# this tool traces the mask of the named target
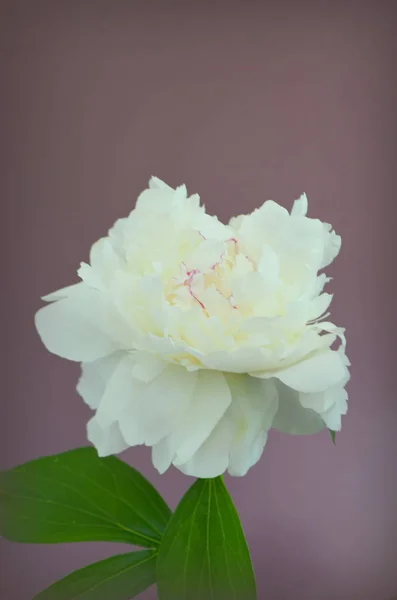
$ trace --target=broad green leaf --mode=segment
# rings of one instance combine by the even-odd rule
[[[256,600],[255,580],[249,551],[237,511],[221,477],[213,479],[200,479],[196,481],[183,498],[170,520],[161,543],[157,563],[157,585],[160,600]]]
[[[152,550],[144,550],[115,556],[90,565],[72,573],[35,596],[34,600],[72,600],[76,599],[83,600],[129,600],[150,586],[155,583],[156,559],[156,552]]]
[[[141,474],[115,457],[99,458],[95,449],[87,447],[35,460],[0,474],[0,536],[13,541],[25,543],[59,543],[85,541],[102,541],[123,542],[144,547],[153,548],[158,546],[171,512],[157,491]]]
[[[336,445],[336,431],[330,430],[329,431],[334,445]]]

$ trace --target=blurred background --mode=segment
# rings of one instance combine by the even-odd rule
[[[397,403],[395,391],[396,285],[396,55],[396,2],[336,1],[174,2],[18,0],[0,3],[1,96],[0,117],[1,256],[2,408],[0,420],[0,468],[7,468],[31,459],[86,444],[85,425],[91,413],[74,391],[80,368],[47,353],[34,330],[33,319],[42,295],[75,281],[80,261],[87,260],[90,244],[103,235],[117,218],[127,215],[152,174],[174,186],[186,182],[190,193],[199,192],[208,210],[224,219],[252,210],[269,197],[290,208],[294,199],[306,191],[311,215],[331,223],[343,239],[342,252],[332,268],[332,321],[347,328],[348,354],[352,363],[349,412],[334,447],[327,432],[301,439],[272,432],[261,462],[244,478],[226,478],[240,512],[253,555],[261,600],[386,600],[397,593]],[[0,541],[0,596],[6,600],[29,600],[44,587],[81,566],[127,548],[102,544],[25,546]],[[127,451],[122,458],[143,471],[173,508],[192,481],[173,469],[162,477],[152,467],[147,447]],[[144,600],[156,598],[153,588],[140,596]]]

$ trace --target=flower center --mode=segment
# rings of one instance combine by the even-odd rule
[[[169,304],[188,309],[195,304],[199,306],[207,316],[212,316],[214,304],[222,302],[226,309],[226,302],[234,311],[239,309],[233,297],[233,283],[247,272],[251,272],[256,269],[253,261],[238,251],[238,239],[230,238],[223,243],[224,248],[214,262],[208,260],[205,266],[205,257],[199,262],[204,263],[200,268],[189,263],[189,258],[180,263],[180,272],[165,285],[165,296]],[[203,254],[207,251],[204,246]]]

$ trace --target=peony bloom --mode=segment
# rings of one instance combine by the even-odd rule
[[[154,177],[128,217],[118,220],[108,234],[91,246],[90,264],[82,263],[77,273],[82,281],[42,298],[50,303],[36,313],[36,327],[47,349],[60,356],[83,364],[77,391],[96,414],[88,423],[88,437],[102,456],[119,453],[128,447],[144,444],[152,447],[153,464],[162,473],[172,464],[185,473],[198,477],[214,477],[226,471],[241,477],[260,459],[270,427],[292,434],[311,434],[326,428],[341,430],[341,416],[347,412],[346,384],[349,376],[343,331],[325,319],[332,296],[322,290],[329,279],[320,271],[334,260],[342,242],[329,225],[307,217],[307,198],[303,194],[290,211],[269,200],[251,214],[238,216],[225,225],[205,212],[198,195],[188,197],[185,185],[174,190]]]

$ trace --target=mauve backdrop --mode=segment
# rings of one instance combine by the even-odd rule
[[[396,559],[397,555],[397,407],[394,386],[396,317],[395,289],[396,215],[396,156],[395,2],[272,2],[149,4],[134,2],[34,1],[1,3],[1,138],[2,258],[5,274],[2,279],[3,401],[0,436],[2,468],[86,444],[85,424],[91,413],[75,393],[78,366],[48,354],[34,330],[33,319],[43,294],[75,281],[79,261],[87,259],[91,243],[105,234],[116,218],[127,215],[152,173],[174,186],[186,182],[189,192],[199,192],[209,211],[223,218],[251,210],[270,197],[288,207],[303,190],[309,195],[310,215],[332,223],[343,238],[342,252],[332,269],[333,321],[347,327],[348,351],[352,364],[349,413],[334,448],[327,432],[311,437],[294,438],[272,432],[261,462],[243,479],[226,478],[242,517],[257,573],[260,600],[385,600],[397,593]],[[127,547],[99,544],[24,546],[1,541],[1,597],[7,600],[31,600],[35,593],[69,572]],[[130,449],[123,457],[147,475],[173,508],[192,480],[173,470],[160,477],[151,465],[148,448]],[[140,596],[148,600],[156,597],[153,589]]]

